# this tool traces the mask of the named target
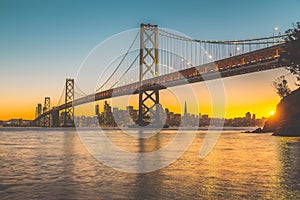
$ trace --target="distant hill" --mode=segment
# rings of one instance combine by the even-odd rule
[[[300,88],[297,89],[290,94],[282,99],[278,105],[277,106],[276,110],[276,114],[268,119],[265,124],[263,130],[263,131],[267,132],[271,132],[275,133],[272,135],[283,136],[300,136]]]

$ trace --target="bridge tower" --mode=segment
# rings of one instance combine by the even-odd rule
[[[150,120],[149,115],[152,115],[153,119],[152,124],[156,126],[162,123],[160,121],[159,113],[161,106],[159,103],[159,89],[154,85],[150,86],[142,84],[148,74],[152,77],[156,77],[159,75],[158,64],[158,29],[157,25],[153,25],[149,24],[141,24],[140,29],[140,55],[139,84],[139,111],[138,126],[145,126],[149,124],[151,119]]]
[[[42,104],[38,103],[36,108],[36,112],[35,117],[36,118],[42,114]],[[42,124],[40,123],[41,121],[42,120],[38,120],[35,124],[35,126],[39,126]]]
[[[74,126],[74,108],[72,105],[66,108],[65,109],[63,117],[63,126],[66,127]],[[65,88],[66,88],[65,93],[65,104],[66,104],[73,101],[74,99],[74,79],[66,79],[66,83]]]
[[[45,97],[44,103],[43,112],[44,113],[50,110],[50,97]],[[43,126],[46,127],[50,127],[50,114],[49,114],[45,116],[43,120]]]

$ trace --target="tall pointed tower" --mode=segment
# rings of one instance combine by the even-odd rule
[[[184,111],[184,116],[187,116],[187,104],[185,100]]]

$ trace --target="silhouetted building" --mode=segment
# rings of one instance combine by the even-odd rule
[[[252,120],[251,119],[251,113],[249,112],[248,111],[245,115],[245,119],[248,121]]]
[[[166,120],[165,124],[166,124],[170,126],[170,113],[168,108],[165,109],[166,116]]]
[[[184,116],[187,116],[188,112],[187,114],[187,104],[185,100],[184,109]]]
[[[104,110],[103,114],[104,124],[106,126],[114,126],[115,124],[115,123],[112,112],[111,111],[111,107],[107,102],[106,100],[104,103]]]
[[[95,114],[97,117],[100,113],[99,105],[97,105],[99,104],[95,105]]]
[[[37,104],[36,111],[36,116],[37,118],[40,114],[41,116],[42,110],[42,104],[38,103],[40,104]]]
[[[200,117],[202,118],[199,118],[199,126],[208,126],[210,124],[210,120],[209,115],[205,114]]]
[[[181,122],[181,114],[174,114],[174,126],[179,127]]]

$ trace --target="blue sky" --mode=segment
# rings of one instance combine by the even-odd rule
[[[18,97],[17,94],[21,94],[24,98],[28,96],[28,101],[41,101],[43,96],[59,96],[66,77],[74,77],[80,65],[89,52],[99,43],[112,35],[128,29],[138,28],[140,23],[150,22],[159,26],[176,30],[197,39],[240,39],[260,36],[271,35],[274,27],[278,26],[280,32],[284,32],[294,22],[300,21],[300,1],[296,0],[282,1],[276,0],[226,1],[208,0],[204,1],[184,0],[161,1],[157,0],[147,1],[140,0],[136,1],[113,0],[107,1],[97,1],[89,0],[85,1],[73,0],[0,0],[0,84],[1,96],[5,93],[5,100],[2,104]]]

